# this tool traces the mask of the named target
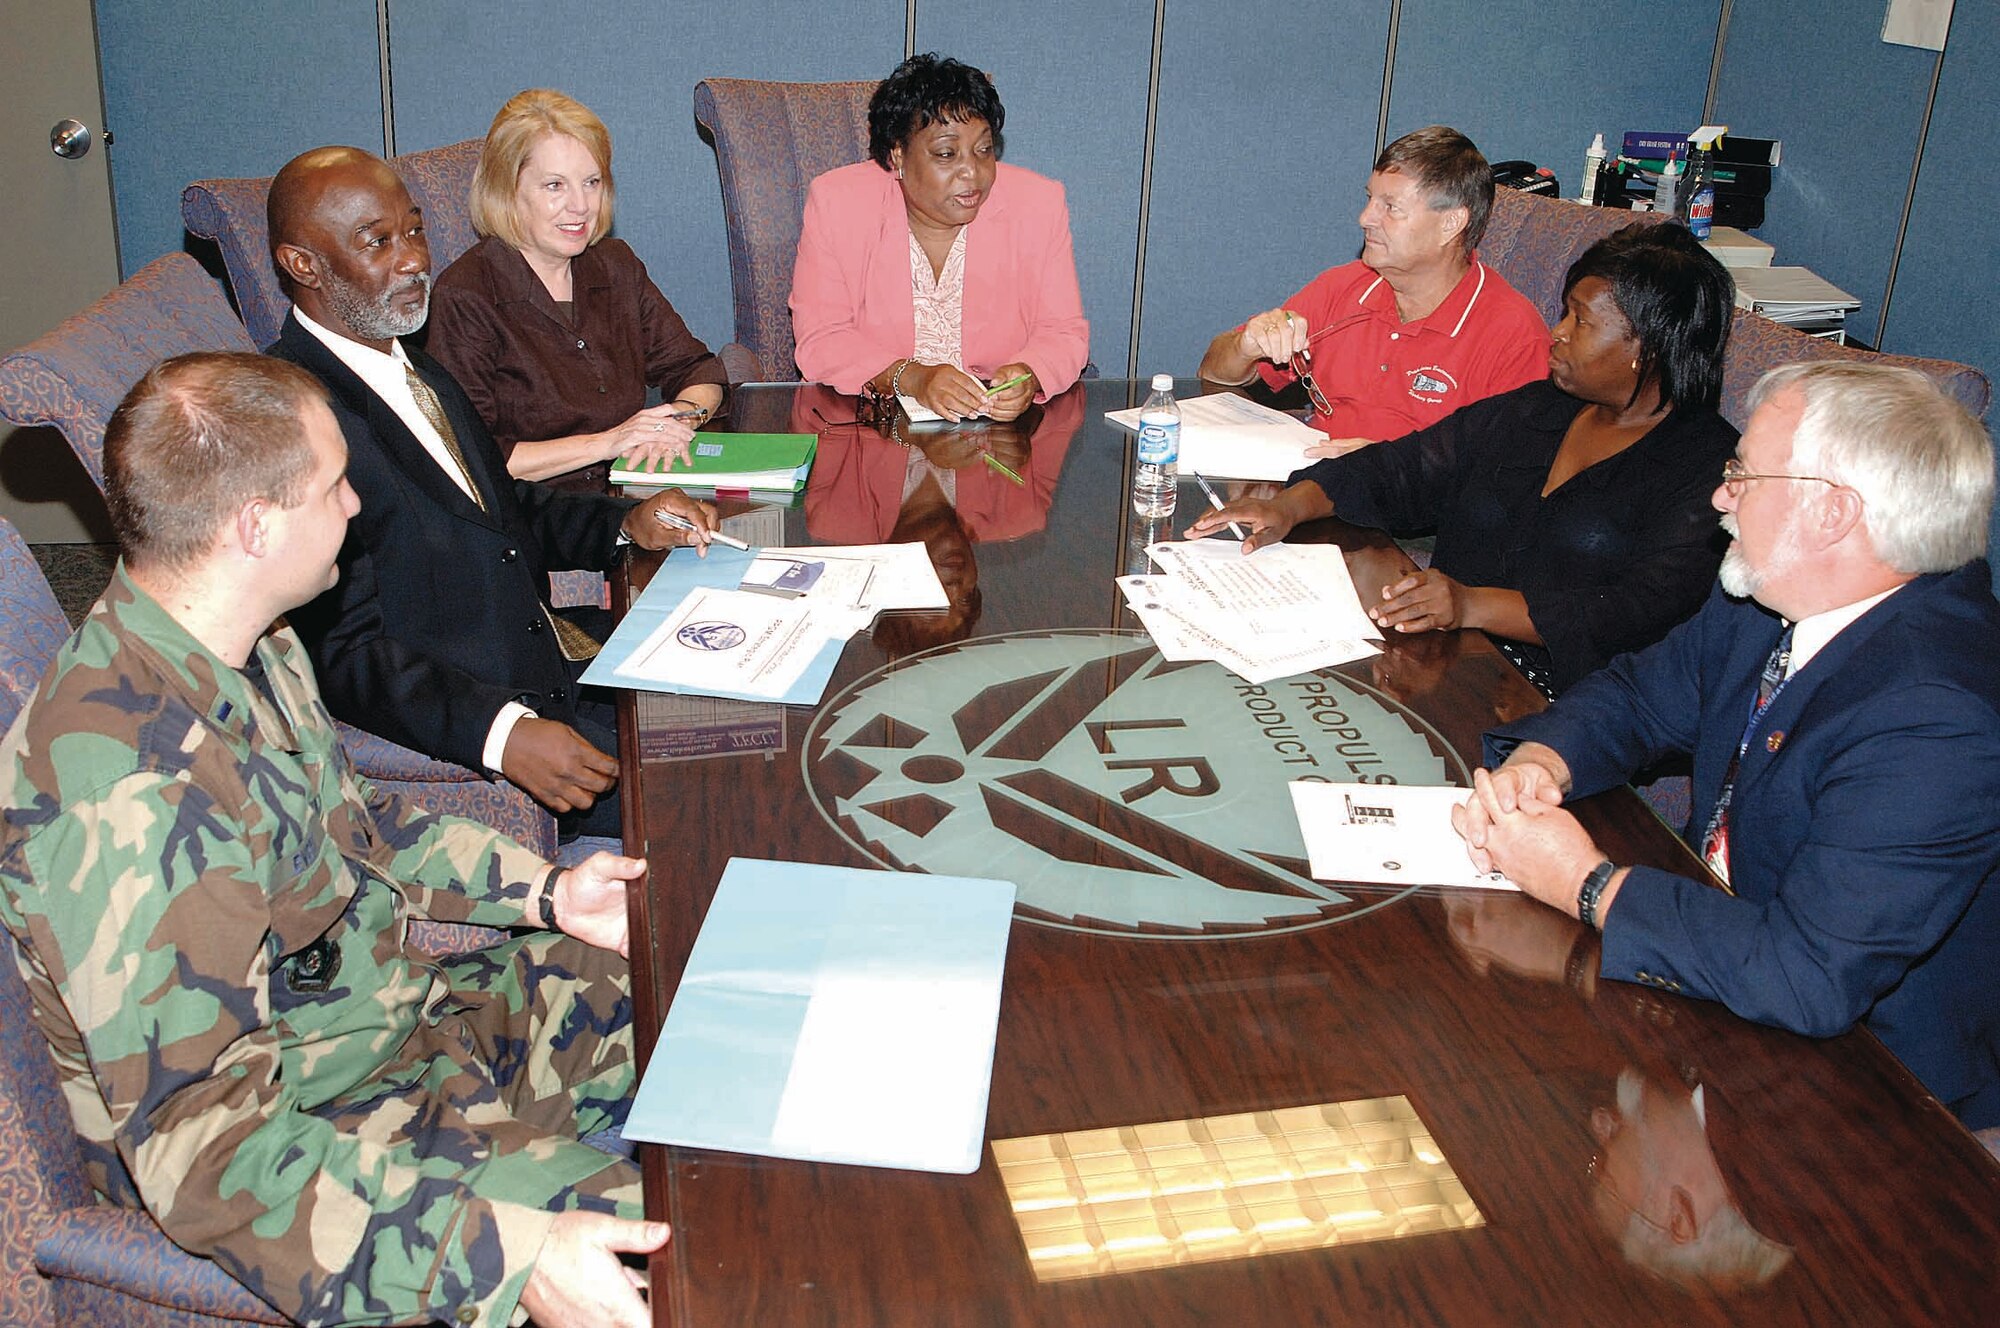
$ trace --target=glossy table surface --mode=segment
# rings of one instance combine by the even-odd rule
[[[723,866],[732,855],[1001,877],[1018,883],[981,1170],[958,1177],[642,1146],[649,1213],[674,1225],[650,1272],[660,1324],[1992,1323],[2000,1308],[2000,1169],[1868,1034],[1815,1041],[1753,1026],[1714,1006],[1596,977],[1596,940],[1571,920],[1518,896],[1318,885],[1307,878],[1284,780],[1308,775],[1464,782],[1484,729],[1542,702],[1477,632],[1395,641],[1382,657],[1255,689],[1211,665],[1163,666],[1121,600],[1113,576],[1148,570],[1128,500],[1130,441],[1101,414],[1139,402],[1143,386],[1089,382],[1014,425],[902,432],[904,442],[855,423],[855,402],[819,388],[743,388],[733,407],[735,428],[818,430],[822,447],[804,504],[732,516],[730,527],[761,545],[925,540],[954,603],[945,613],[887,618],[852,642],[817,708],[632,696],[623,706],[627,835],[652,868],[634,895],[634,981],[642,1054],[651,1047]],[[1700,870],[1638,798],[1623,790],[1578,805],[1614,857]],[[1339,537],[1364,596],[1401,558],[1384,538],[1322,525],[1293,539]],[[1176,529],[1192,519],[1200,497],[1184,482]],[[634,558],[634,589],[657,564]]]

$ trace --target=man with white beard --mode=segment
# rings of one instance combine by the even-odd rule
[[[312,656],[327,706],[335,717],[429,755],[503,776],[557,814],[562,839],[618,835],[616,720],[612,699],[578,680],[612,623],[606,610],[551,607],[549,572],[568,569],[605,570],[626,540],[654,550],[688,542],[702,548],[717,522],[713,508],[668,488],[643,502],[552,490],[508,475],[499,450],[460,387],[440,364],[400,340],[423,326],[428,312],[431,260],[420,211],[396,173],[379,158],[354,148],[328,147],[295,157],[273,180],[267,204],[273,259],[294,302],[270,354],[299,364],[324,382],[349,451],[349,479],[362,504],[348,531],[335,587],[289,615]]]
[[[1751,420],[1713,498],[1733,539],[1708,604],[1657,645],[1619,659],[1569,690],[1551,709],[1487,735],[1487,758],[1505,763],[1475,775],[1475,795],[1453,817],[1477,866],[1501,870],[1534,897],[1604,931],[1600,975],[1724,1003],[1743,1017],[1813,1036],[1832,1036],[1863,1022],[1971,1129],[2000,1126],[2000,986],[1988,976],[2000,936],[2000,622],[1984,555],[1994,484],[1992,447],[1978,421],[1918,372],[1877,364],[1819,363],[1774,369],[1754,389]],[[1693,815],[1683,834],[1723,888],[1654,868],[1613,864],[1562,803],[1609,787],[1676,752],[1693,756]]]

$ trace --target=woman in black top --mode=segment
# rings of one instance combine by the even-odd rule
[[[1437,532],[1432,564],[1388,586],[1370,614],[1383,628],[1406,633],[1479,626],[1547,693],[1562,689],[1624,651],[1650,644],[1700,606],[1714,578],[1724,544],[1710,500],[1738,433],[1716,413],[1733,295],[1727,272],[1682,227],[1664,224],[1623,229],[1587,249],[1565,275],[1564,317],[1553,331],[1549,379],[1469,405],[1429,428],[1296,471],[1276,499],[1242,499],[1195,522],[1189,537],[1208,535],[1232,520],[1252,529],[1246,550],[1281,540],[1298,522],[1331,516],[1400,533]]]

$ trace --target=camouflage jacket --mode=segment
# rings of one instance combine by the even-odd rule
[[[407,1112],[427,1094],[478,1095],[478,1111],[494,1112],[492,1088],[451,1030],[451,993],[440,970],[404,944],[411,917],[518,927],[526,898],[550,868],[536,854],[473,822],[424,813],[374,790],[357,776],[339,745],[300,642],[281,627],[256,647],[278,707],[188,633],[120,570],[0,748],[5,820],[0,832],[0,920],[16,938],[38,1025],[50,1043],[96,1189],[116,1203],[145,1206],[177,1244],[216,1261],[289,1316],[305,1322],[507,1321],[552,1218],[547,1210],[466,1183],[467,1158],[411,1159],[329,1119],[364,1111]],[[534,1165],[550,1173],[589,1174],[612,1159],[569,1138],[536,1143]]]

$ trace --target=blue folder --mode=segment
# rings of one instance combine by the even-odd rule
[[[981,1161],[1005,959],[1016,889],[1010,882],[735,858],[728,863],[699,933],[626,1122],[625,1138],[777,1157],[968,1174]]]
[[[678,694],[714,695],[739,700],[771,702],[774,698],[666,683],[625,671],[634,650],[675,614],[688,594],[696,588],[735,590],[759,549],[741,550],[713,543],[704,559],[689,548],[676,548],[668,556],[580,678],[584,684]],[[829,640],[783,697],[775,698],[779,703],[810,705],[820,700],[845,648],[846,640]]]

